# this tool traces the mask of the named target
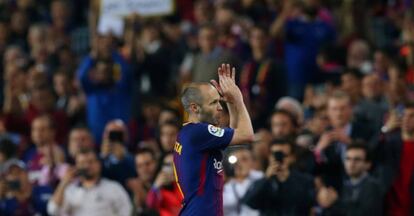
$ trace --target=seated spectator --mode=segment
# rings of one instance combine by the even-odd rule
[[[341,90],[348,94],[351,100],[351,104],[354,105],[358,104],[360,101],[362,96],[361,89],[361,82],[363,78],[363,75],[358,69],[348,68],[341,74]]]
[[[171,216],[178,215],[181,208],[183,196],[180,191],[180,190],[175,182],[174,176],[173,159],[173,155],[174,154],[170,153],[164,156],[162,167],[157,176],[150,190],[147,195],[146,202],[148,208],[157,210],[160,216]]]
[[[130,178],[131,179],[137,176],[136,175],[133,156],[128,152],[126,148],[126,144],[128,139],[128,134],[126,126],[121,120],[112,120],[105,126],[105,130],[103,134],[100,156],[103,161],[102,175],[107,178],[116,181],[121,184],[126,188],[127,182]]]
[[[57,187],[52,197],[48,202],[47,211],[49,215],[65,215],[70,214],[75,216],[92,215],[100,215],[104,216],[108,215],[130,216],[132,212],[132,207],[131,202],[126,192],[119,183],[101,177],[101,165],[97,156],[93,150],[86,150],[79,153],[76,157],[76,169],[70,169]],[[76,175],[78,177],[75,182]]]
[[[379,181],[370,176],[368,172],[371,166],[368,149],[366,145],[354,144],[347,147],[345,162],[345,168],[347,179],[343,184],[342,194],[338,195],[334,188],[321,187],[318,192],[318,203],[323,209],[323,215],[339,215],[337,216],[345,215],[349,216],[368,215],[382,215],[383,192]]]
[[[286,141],[282,141],[273,142],[271,146],[271,156],[269,156],[269,165],[266,171],[265,177],[254,182],[244,196],[243,201],[250,207],[259,211],[261,215],[309,215],[312,206],[315,199],[314,185],[312,177],[298,172],[290,168],[290,165],[294,162],[293,145]]]
[[[259,212],[242,203],[242,199],[245,194],[252,183],[257,180],[263,177],[263,172],[254,170],[253,165],[253,157],[252,153],[250,149],[244,148],[233,150],[230,154],[229,161],[232,157],[237,160],[233,163],[229,162],[230,167],[233,172],[228,181],[225,183],[223,193],[223,207],[224,215],[229,216],[258,216]]]
[[[146,148],[141,148],[137,153],[135,157],[135,161],[136,169],[138,176],[137,178],[133,179],[128,182],[128,186],[133,193],[133,202],[138,213],[138,214],[142,214],[150,212],[146,205],[146,197],[152,186],[155,178],[156,177],[157,167],[158,166],[156,157],[154,152],[150,149]]]

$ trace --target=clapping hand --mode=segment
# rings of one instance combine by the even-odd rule
[[[235,82],[235,67],[231,68],[229,64],[223,64],[218,68],[219,84],[215,80],[211,80],[211,82],[215,87],[226,102],[234,104],[238,104],[242,102],[242,94]]]

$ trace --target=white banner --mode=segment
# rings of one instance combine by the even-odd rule
[[[174,4],[173,0],[101,0],[101,16],[126,16],[133,13],[137,13],[141,16],[150,16],[163,15],[167,15],[172,13],[174,9]]]

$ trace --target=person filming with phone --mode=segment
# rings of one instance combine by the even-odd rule
[[[309,215],[313,203],[315,199],[315,195],[313,179],[312,177],[294,170],[290,167],[294,160],[293,144],[286,140],[281,139],[273,141],[270,148],[271,154],[269,157],[269,165],[265,173],[265,177],[254,182],[245,195],[242,201],[252,208],[260,211],[260,215],[264,216],[269,215]]]
[[[70,169],[67,172],[64,178],[62,179],[48,203],[47,211],[49,215],[69,215],[77,216],[96,215],[107,216],[105,215],[128,216],[132,214],[132,205],[127,193],[120,184],[114,181],[101,177],[101,164],[96,154],[93,150],[87,149],[88,150],[83,150],[76,155],[76,168]]]

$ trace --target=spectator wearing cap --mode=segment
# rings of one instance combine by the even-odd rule
[[[105,126],[105,130],[103,134],[100,156],[103,162],[102,175],[107,178],[116,181],[125,187],[126,187],[128,180],[136,177],[136,174],[133,156],[127,151],[126,144],[128,141],[128,134],[126,126],[121,120],[112,120]]]
[[[69,169],[62,180],[57,187],[52,197],[48,202],[47,211],[49,215],[63,215],[70,214],[76,216],[93,215],[110,216],[108,215],[130,216],[132,212],[132,205],[127,193],[119,183],[105,178],[101,176],[101,164],[97,155],[93,150],[85,150],[77,154],[76,159],[76,169]]]
[[[342,185],[342,194],[340,195],[331,187],[323,187],[318,190],[318,203],[323,208],[322,215],[341,215],[348,216],[377,215],[382,215],[383,211],[382,207],[384,194],[380,182],[369,174],[368,172],[371,166],[371,160],[369,156],[369,151],[366,144],[358,143],[348,145],[346,152],[346,156],[344,164],[345,165],[346,177]]]
[[[14,161],[8,164],[5,171],[4,176],[0,181],[0,215],[14,215],[18,216],[29,215],[34,215],[38,214],[42,215],[46,215],[46,205],[53,192],[53,188],[49,186],[45,186],[31,185],[29,179],[25,164],[21,161]]]
[[[245,203],[250,207],[259,211],[261,216],[274,215],[309,215],[312,206],[315,200],[315,195],[313,179],[312,177],[298,172],[290,167],[294,161],[293,146],[288,140],[274,140],[271,146],[271,154],[269,157],[269,165],[266,171],[265,177],[258,180],[253,183],[244,196],[243,201]]]
[[[91,130],[97,143],[101,143],[102,135],[105,126],[110,120],[119,118],[125,122],[129,122],[131,110],[131,99],[132,75],[127,63],[115,49],[113,46],[114,41],[111,36],[104,35],[95,38],[95,44],[90,54],[82,60],[77,72],[77,77],[86,95],[86,109],[88,126]]]

